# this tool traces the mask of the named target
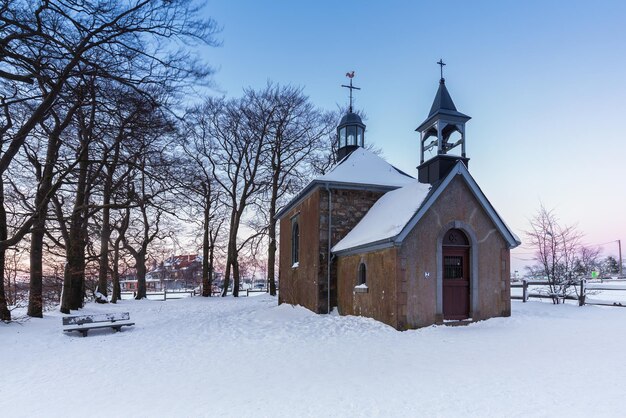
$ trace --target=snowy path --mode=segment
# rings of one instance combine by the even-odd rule
[[[116,334],[108,330],[91,332],[87,338],[62,334],[60,314],[51,312],[42,320],[31,320],[23,324],[0,324],[0,414],[7,417],[68,416],[178,417],[189,416],[277,417],[370,416],[508,416],[626,416],[623,377],[626,371],[626,308],[559,306],[539,302],[513,303],[513,316],[460,327],[434,327],[401,333],[377,322],[363,318],[315,315],[304,309],[276,305],[276,300],[264,295],[249,298],[194,298],[166,301],[124,301],[116,306],[89,305],[79,313],[129,311],[136,326]]]

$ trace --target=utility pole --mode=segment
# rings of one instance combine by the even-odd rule
[[[622,259],[621,240],[618,240],[619,256],[619,277],[620,279],[623,278],[623,274]]]

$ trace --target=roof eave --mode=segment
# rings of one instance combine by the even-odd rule
[[[389,248],[394,246],[396,244],[394,242],[395,236],[383,239],[377,241],[364,244],[358,245],[340,250],[335,251],[331,250],[335,256],[347,256],[357,254],[361,254],[367,252],[377,251],[383,249]]]
[[[456,111],[448,111],[444,109],[430,116],[415,129],[415,131],[421,131],[425,129],[431,125],[440,115],[444,115],[447,119],[453,122],[459,122],[463,123],[469,121],[471,117],[460,112]]]

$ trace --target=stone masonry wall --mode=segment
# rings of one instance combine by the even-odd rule
[[[332,227],[331,248],[350,232],[376,202],[385,192],[379,191],[350,190],[342,189],[331,189],[332,207]],[[319,230],[319,262],[318,281],[319,285],[318,312],[327,312],[328,289],[327,284],[328,226],[328,192],[324,189],[320,189],[319,208],[320,213]],[[335,260],[331,264],[331,287],[330,292],[331,306],[337,306],[337,264]],[[341,313],[341,305],[338,309]]]

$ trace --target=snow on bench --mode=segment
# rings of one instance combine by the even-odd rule
[[[115,332],[120,331],[123,326],[130,326],[134,325],[134,322],[130,322],[130,316],[128,312],[122,313],[97,314],[66,317],[62,318],[63,328],[63,332],[80,331],[83,337],[86,337],[90,329],[109,328],[113,328]]]

